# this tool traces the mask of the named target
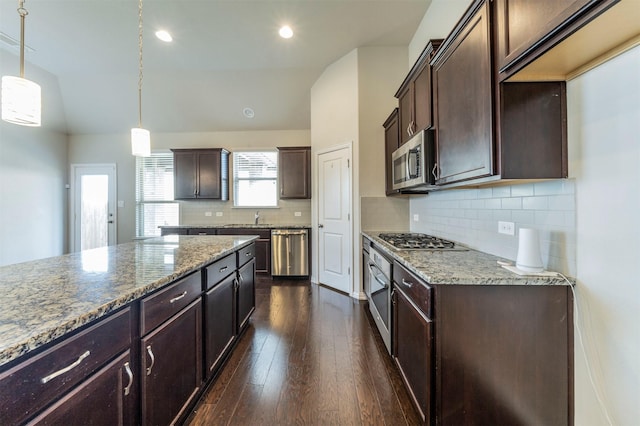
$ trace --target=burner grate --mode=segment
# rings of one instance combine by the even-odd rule
[[[394,247],[398,249],[409,250],[458,250],[454,242],[426,234],[414,233],[387,233],[385,234],[380,234],[379,237],[380,238]]]

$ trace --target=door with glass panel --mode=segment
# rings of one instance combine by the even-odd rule
[[[116,244],[116,164],[76,164],[71,166],[72,182],[72,200],[73,204],[72,215],[72,251],[80,251]]]

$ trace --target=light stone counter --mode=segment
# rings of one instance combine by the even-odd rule
[[[172,235],[70,254],[62,256],[0,267],[0,367],[24,354],[50,342],[175,280],[249,244],[255,240],[256,236],[178,236]]]
[[[363,231],[362,234],[374,242],[374,246],[430,284],[477,285],[568,285],[562,277],[546,276],[522,276],[507,270],[496,263],[498,260],[505,261],[509,260],[471,249],[464,251],[397,250],[377,236],[383,231]]]
[[[312,225],[306,225],[296,224],[292,225],[274,224],[266,224],[261,223],[257,224],[219,224],[197,225],[184,225],[162,226],[158,228],[165,229],[189,229],[191,228],[208,229],[242,228],[269,229],[301,229],[310,228]]]

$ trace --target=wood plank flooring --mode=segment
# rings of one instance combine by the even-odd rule
[[[368,312],[366,304],[321,286],[298,280],[276,280],[259,276],[256,285],[256,308],[250,324],[214,383],[196,407],[188,422],[190,426],[209,425],[408,425],[419,424],[419,419],[411,404],[398,373],[389,356]]]

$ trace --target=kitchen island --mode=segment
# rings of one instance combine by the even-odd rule
[[[100,389],[99,397],[115,399],[103,404],[106,411],[94,410],[105,419],[135,423],[170,422],[185,414],[186,405],[192,403],[213,375],[203,363],[202,348],[220,326],[203,324],[203,311],[213,318],[220,310],[234,315],[226,326],[233,334],[217,359],[223,360],[253,310],[254,302],[253,286],[255,270],[254,251],[256,236],[176,236],[172,235],[7,266],[0,269],[0,423],[21,423],[44,410],[40,415],[58,421],[70,418],[79,419],[73,411],[85,390],[74,397],[76,390],[95,380]],[[159,369],[162,363],[161,343],[169,342],[166,351],[175,345],[177,353],[169,363],[178,363],[182,352],[191,355],[185,359],[189,372],[179,371],[193,378],[182,400],[169,401],[166,394],[155,395],[146,382],[173,372]],[[227,298],[219,308],[205,296],[222,287]],[[113,385],[122,389],[103,389],[104,383],[98,381],[103,370],[115,378]],[[112,363],[119,364],[114,375],[107,369]],[[163,414],[164,418],[154,417],[156,412]],[[235,317],[242,314],[242,323]],[[175,387],[171,392],[180,393]]]

